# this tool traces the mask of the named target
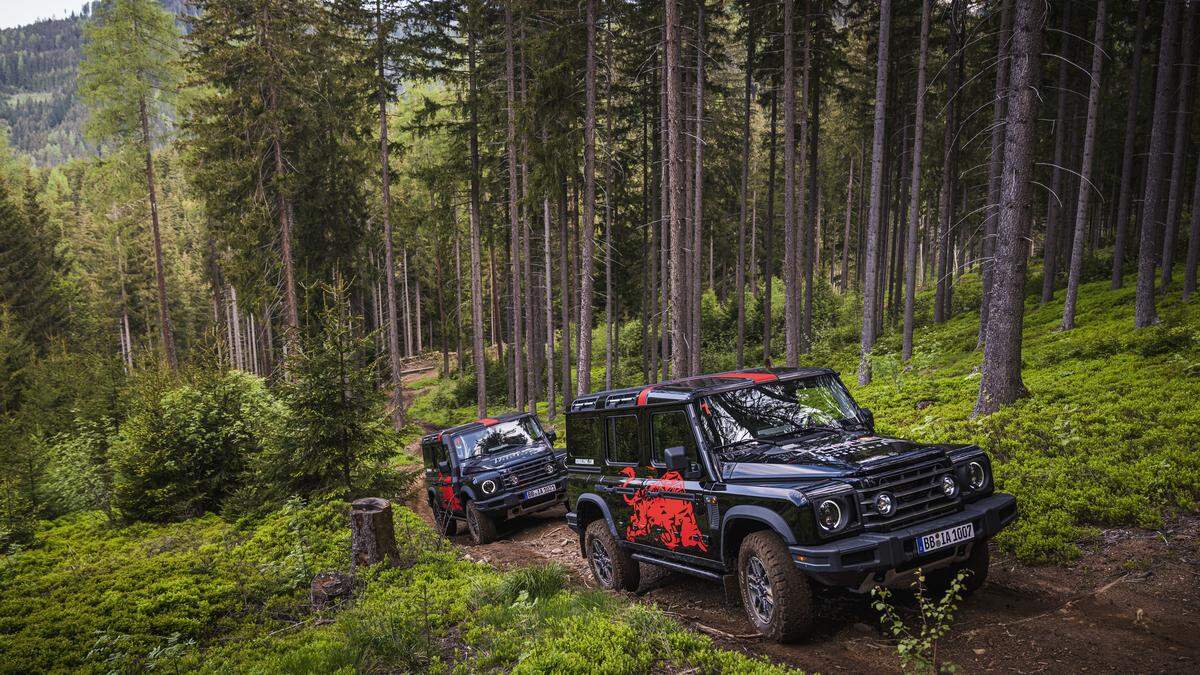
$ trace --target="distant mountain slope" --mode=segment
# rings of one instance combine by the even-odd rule
[[[79,64],[83,56],[83,27],[96,3],[81,3],[80,12],[68,18],[44,20],[24,26],[0,30],[0,118],[10,129],[10,143],[40,166],[54,165],[89,153],[82,133],[87,114],[77,94],[76,80]],[[184,0],[159,0],[167,10],[179,16],[187,11]]]
[[[86,153],[82,131],[86,113],[76,93],[76,77],[82,54],[82,29],[86,17],[77,15],[70,18],[40,21],[30,25],[0,30],[0,117],[10,129],[10,141],[14,147],[27,154],[39,165],[55,164]]]

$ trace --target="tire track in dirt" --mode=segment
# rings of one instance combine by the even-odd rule
[[[1083,557],[1068,566],[1028,567],[994,550],[988,583],[978,593],[962,602],[950,634],[940,646],[942,656],[968,672],[1197,672],[1200,662],[1200,517],[1183,517],[1159,531],[1113,529],[1086,545]],[[818,593],[817,629],[804,643],[783,646],[756,637],[739,604],[729,603],[720,585],[642,564],[642,583],[633,600],[651,603],[729,649],[759,655],[808,671],[871,673],[899,671],[895,644],[881,632],[867,598],[838,592]],[[476,547],[464,533],[449,538],[467,557],[505,569],[555,562],[565,566],[575,586],[595,588],[575,535],[566,527],[562,507],[512,520],[502,526],[499,540]],[[432,525],[432,511],[419,490],[408,505]],[[419,445],[413,444],[408,451],[419,457]]]

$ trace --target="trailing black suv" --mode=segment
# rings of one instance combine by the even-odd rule
[[[456,533],[459,521],[465,521],[472,538],[478,545],[494,541],[498,523],[509,518],[550,508],[565,501],[565,473],[562,454],[553,452],[556,431],[543,429],[536,415],[528,413],[512,413],[493,418],[486,418],[424,436],[421,443],[426,493],[439,531],[448,536]]]
[[[639,561],[723,582],[730,593],[738,592],[750,621],[766,636],[783,642],[801,638],[812,626],[812,592],[817,585],[865,592],[877,584],[900,584],[921,567],[931,587],[944,586],[961,569],[971,570],[966,591],[975,591],[986,579],[989,561],[987,541],[1018,515],[1013,496],[994,492],[989,459],[980,448],[968,445],[927,445],[876,436],[871,411],[859,407],[832,370],[774,368],[706,375],[639,388],[606,391],[577,398],[567,414],[568,523],[577,534],[597,583],[609,589],[635,590],[639,583]]]

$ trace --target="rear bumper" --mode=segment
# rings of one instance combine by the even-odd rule
[[[558,478],[525,488],[519,491],[506,493],[489,499],[475,501],[476,507],[494,517],[513,517],[539,511],[553,507],[564,502],[566,498],[566,476]],[[548,485],[554,485],[553,492],[528,499],[524,498],[525,493]]]
[[[959,512],[890,532],[869,532],[813,546],[794,546],[788,548],[796,566],[823,582],[832,585],[858,585],[866,574],[883,576],[889,572],[904,571],[920,566],[930,566],[965,557],[971,546],[985,542],[1013,521],[1017,515],[1016,499],[1010,494],[998,493],[963,506]],[[920,536],[967,523],[974,524],[974,538],[921,556],[916,552],[916,539]]]

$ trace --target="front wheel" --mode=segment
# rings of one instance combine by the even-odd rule
[[[620,547],[610,531],[607,522],[603,519],[598,519],[591,522],[585,530],[584,546],[593,576],[600,586],[609,590],[635,591],[640,583],[640,568],[638,562],[632,558],[628,551]]]
[[[490,543],[496,540],[497,531],[495,522],[489,515],[479,510],[474,502],[468,502],[466,510],[466,517],[469,531],[475,544],[480,545]]]
[[[740,547],[738,573],[743,604],[749,620],[762,635],[776,642],[794,642],[806,636],[812,628],[813,602],[809,579],[795,567],[782,540],[774,532],[760,531],[747,536]]]

